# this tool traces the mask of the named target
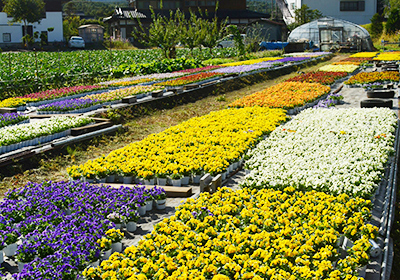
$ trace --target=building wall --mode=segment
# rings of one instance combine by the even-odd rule
[[[62,12],[46,12],[46,18],[42,19],[39,23],[27,24],[33,26],[33,32],[37,31],[40,33],[43,31],[47,31],[47,28],[52,27],[55,29],[51,32],[48,32],[48,42],[59,42],[63,41],[63,33],[62,16]],[[3,12],[0,12],[0,43],[11,44],[18,43],[22,43],[23,30],[22,32],[23,24],[21,23],[9,23],[12,19],[11,17],[7,17],[7,14]],[[5,41],[6,38],[7,40],[10,36],[11,41]],[[4,35],[9,34],[11,35]]]
[[[294,10],[299,8],[303,5],[307,5],[309,8],[318,10],[325,16],[329,16],[340,19],[346,20],[360,25],[370,23],[370,20],[377,11],[377,0],[364,0],[360,1],[356,0],[287,0],[289,8],[294,16]],[[342,4],[344,6],[355,5],[359,7],[363,5],[365,10],[361,11],[341,11],[341,6],[341,2],[347,2]]]

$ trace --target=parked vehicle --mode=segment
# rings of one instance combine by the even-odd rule
[[[233,34],[229,34],[231,35],[226,36],[222,39],[218,41],[217,47],[222,48],[234,47],[235,45],[234,36]],[[241,35],[243,42],[246,38],[246,34],[241,34]]]
[[[85,42],[82,37],[76,36],[72,36],[69,41],[68,44],[69,47],[72,48],[83,48],[81,49],[85,48]]]

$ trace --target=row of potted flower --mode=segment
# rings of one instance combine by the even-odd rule
[[[92,122],[92,118],[85,117],[53,117],[47,120],[40,122],[28,123],[12,126],[4,127],[0,129],[0,153],[8,152],[17,149],[51,141],[58,138],[66,136],[71,128],[84,126]]]
[[[391,52],[385,52],[379,53],[375,58],[374,56],[373,60],[380,61],[400,61],[400,52],[398,51],[395,51]]]
[[[75,99],[71,99],[49,103],[41,106],[39,106],[37,110],[39,114],[48,113],[57,113],[62,112],[75,113],[73,112],[81,113],[99,108],[103,105],[112,104],[110,103],[121,101],[123,97],[134,96],[138,96],[150,92],[157,90],[164,89],[160,86],[141,86],[139,85],[126,88],[109,91],[107,91],[100,93],[88,95],[87,96]]]
[[[15,254],[16,259],[20,262],[20,273],[13,275],[14,279],[76,279],[79,274],[88,264],[99,261],[102,257],[109,258],[111,246],[115,249],[121,251],[121,242],[123,235],[119,229],[115,229],[116,223],[128,222],[137,222],[141,208],[146,207],[146,202],[156,200],[165,202],[165,191],[160,188],[145,189],[144,187],[130,188],[113,188],[109,186],[94,186],[79,181],[67,182],[51,182],[29,183],[23,188],[10,191],[6,195],[6,199],[1,203],[0,212],[0,250],[3,249],[7,257]],[[64,262],[62,270],[57,270],[58,264]],[[4,252],[0,251],[1,258]]]
[[[185,85],[195,83],[222,76],[222,74],[221,73],[211,72],[202,72],[200,73],[194,74],[177,78],[175,78],[175,79],[157,83],[155,85],[161,86],[172,87]]]
[[[312,190],[323,191],[332,194],[346,193],[352,196],[369,197],[373,196],[382,177],[389,157],[393,152],[394,135],[397,124],[397,118],[394,112],[387,108],[376,108],[372,109],[339,109],[335,110],[313,109],[305,110],[290,121],[272,132],[268,138],[260,143],[256,149],[250,151],[247,155],[246,167],[250,172],[241,185],[253,189],[271,188],[282,189],[291,186],[303,191]]]
[[[240,161],[244,153],[258,142],[262,136],[270,133],[278,125],[287,119],[284,110],[258,107],[251,108],[229,109],[213,112],[204,116],[191,119],[157,134],[150,135],[141,141],[132,143],[120,149],[111,152],[107,156],[88,161],[84,164],[71,166],[67,170],[69,176],[75,179],[83,177],[88,179],[103,178],[109,175],[116,175],[131,176],[146,180],[157,178],[181,179],[185,176],[200,175],[207,173],[214,175],[222,173],[226,175],[229,166]]]
[[[31,106],[36,107],[51,102],[51,100],[56,99],[59,101],[67,99],[80,97],[84,95],[88,92],[94,92],[105,88],[107,86],[101,85],[90,85],[86,86],[82,86],[64,87],[64,88],[48,90],[25,95],[26,96],[8,98],[0,102],[0,108],[8,107],[11,108],[18,108],[18,110],[25,110],[27,106]]]
[[[294,62],[299,62],[303,61],[308,60],[311,58],[309,57],[284,57],[286,58],[281,58],[274,60],[261,61],[256,63],[248,64],[249,63],[244,63],[239,65],[231,66],[224,67],[219,69],[213,70],[215,72],[228,74],[231,73],[247,73],[254,72],[260,70],[272,68],[289,63]]]
[[[330,87],[317,83],[287,82],[283,82],[270,87],[262,91],[254,93],[232,102],[229,106],[234,107],[248,107],[257,106],[275,108],[279,108],[290,109],[302,106],[308,103],[315,101],[320,97],[330,93]]]
[[[358,69],[359,69],[359,65],[352,64],[348,64],[340,65],[328,64],[330,65],[326,65],[319,68],[319,71],[334,72],[343,72],[352,73]]]
[[[26,115],[22,113],[3,113],[5,114],[0,114],[0,128],[12,125],[20,124],[24,122],[29,122],[29,117]]]
[[[380,72],[362,72],[357,74],[353,76],[347,81],[346,80],[345,84],[350,85],[358,85],[363,86],[364,84],[368,84],[378,82],[382,83],[383,82],[399,82],[400,76],[399,72],[393,71],[382,71]]]
[[[123,253],[115,253],[98,267],[86,269],[83,274],[86,279],[106,279],[111,276],[117,279],[177,279],[183,275],[188,279],[294,279],[357,279],[357,269],[368,263],[369,258],[368,253],[371,247],[369,240],[377,236],[377,227],[365,224],[370,216],[371,201],[352,198],[344,194],[336,196],[320,192],[297,192],[290,186],[282,191],[267,189],[253,191],[246,189],[234,191],[224,187],[214,194],[202,193],[198,200],[189,200],[178,208],[174,216],[157,224],[154,231],[143,238],[137,246],[127,247]],[[354,241],[354,246],[347,251],[347,256],[341,259],[339,245],[343,235]]]
[[[300,82],[315,83],[319,83],[325,85],[332,85],[336,81],[343,78],[347,76],[349,74],[346,72],[332,72],[320,71],[316,71],[314,72],[307,72],[289,79],[285,81],[288,82]]]

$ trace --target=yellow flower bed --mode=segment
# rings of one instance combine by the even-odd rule
[[[379,52],[361,52],[354,54],[349,57],[364,58],[371,58],[376,56]]]
[[[145,236],[138,245],[126,248],[124,253],[114,253],[109,260],[103,261],[99,267],[86,269],[82,274],[88,279],[151,279],[155,280],[162,279],[168,280],[177,279],[291,279],[340,279],[357,280],[356,269],[366,264],[369,259],[367,252],[371,246],[368,239],[376,237],[378,229],[371,225],[364,225],[370,216],[371,202],[359,198],[353,199],[345,195],[334,196],[319,192],[294,192],[294,188],[287,188],[284,192],[265,189],[258,191],[243,190],[233,191],[227,188],[222,188],[213,195],[203,192],[198,200],[190,199],[176,210],[175,215],[158,223],[152,233]],[[343,234],[355,242],[345,258],[339,260],[338,239]]]
[[[286,120],[285,110],[254,107],[256,108],[227,109],[211,113],[205,116],[193,118],[176,126],[170,128],[160,133],[150,135],[141,141],[129,144],[123,148],[112,151],[109,155],[88,162],[80,166],[75,165],[67,169],[70,176],[76,179],[80,175],[91,179],[98,174],[117,173],[129,176],[133,175],[142,178],[150,178],[156,176],[180,176],[193,174],[210,173],[214,175],[223,172],[233,162],[238,161],[245,152],[259,141],[261,136],[270,133],[277,125]]]
[[[19,98],[11,97],[13,98],[8,98],[0,102],[0,108],[12,108],[26,105],[27,102],[35,101],[37,99],[29,98]]]
[[[266,61],[272,61],[282,59],[282,57],[265,57],[263,58],[256,59],[241,61],[237,62],[233,62],[224,64],[219,65],[221,66],[236,66],[245,65],[249,65]]]
[[[363,72],[356,74],[358,75],[353,76],[347,81],[344,83],[349,85],[358,84],[365,84],[369,83],[378,82],[389,81],[398,82],[400,77],[399,72],[393,71],[384,71],[382,72]]]
[[[350,64],[348,65],[338,65],[328,64],[330,65],[326,65],[319,68],[319,71],[336,72],[346,72],[350,73],[356,70],[359,66],[359,65]]]
[[[115,82],[108,85],[112,87],[114,86],[117,87],[123,86],[127,86],[136,85],[142,83],[146,83],[151,82],[157,79],[155,78],[144,78],[140,79],[127,81],[123,81]]]
[[[400,61],[400,52],[398,51],[394,52],[387,52],[381,53],[376,57],[372,60],[387,61]]]
[[[331,64],[334,65],[358,65],[358,67],[361,63],[362,62],[348,61],[338,61],[340,62],[335,62]]]
[[[245,107],[258,106],[274,108],[283,108],[288,109],[303,105],[325,94],[329,93],[331,87],[315,83],[289,82],[283,82],[259,92],[246,96],[233,102],[228,106],[235,107]]]

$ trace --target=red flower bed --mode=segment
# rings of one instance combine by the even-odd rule
[[[167,81],[155,84],[155,85],[164,86],[168,86],[172,87],[175,86],[179,86],[194,83],[208,79],[219,76],[221,76],[224,74],[212,72],[206,72],[204,73],[200,73],[182,77],[174,79],[174,80]]]
[[[310,72],[288,79],[287,82],[300,82],[315,83],[319,83],[325,85],[330,85],[334,83],[335,81],[339,79],[347,76],[347,72],[332,72],[318,71],[316,72]]]

